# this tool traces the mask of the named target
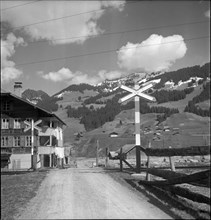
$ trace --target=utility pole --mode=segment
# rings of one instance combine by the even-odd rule
[[[96,167],[98,167],[99,151],[99,140],[97,140],[96,153]]]
[[[106,151],[105,155],[106,153],[105,158],[105,167],[108,167],[108,159],[109,149],[110,148],[106,147]]]

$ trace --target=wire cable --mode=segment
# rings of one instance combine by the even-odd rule
[[[45,60],[36,61],[32,62],[16,64],[15,66],[22,66],[34,64],[41,63],[49,62],[59,60],[63,60],[68,59],[81,57],[93,55],[103,54],[106,53],[117,52],[121,49],[113,49],[112,50],[108,50],[95,52],[86,54],[75,55],[73,56],[64,57],[56,58]],[[202,39],[210,38],[210,36],[200,36],[202,37],[197,37],[193,38],[185,39],[177,41],[166,42],[164,43],[157,44],[143,45],[132,47],[128,47],[124,49],[122,49],[120,50],[135,49],[133,48],[145,47],[161,45],[172,43],[180,42],[184,41],[188,41]]]
[[[202,20],[204,21],[198,21],[194,22],[184,23],[169,25],[158,26],[154,27],[144,28],[128,30],[123,31],[111,32],[99,34],[90,35],[86,35],[66,38],[60,38],[49,40],[42,40],[27,42],[27,44],[41,43],[45,42],[54,41],[62,41],[74,39],[78,39],[87,37],[104,36],[111,35],[122,34],[126,33],[137,32],[146,30],[150,30],[164,28],[174,27],[181,26],[196,24],[208,23],[210,21],[206,20]],[[7,45],[1,45],[1,47],[5,47]],[[9,45],[11,44],[6,44]]]
[[[36,0],[36,1],[24,3],[24,4],[17,5],[6,8],[1,9],[1,11],[3,11],[15,8],[16,7],[24,6],[30,4],[36,3],[37,2],[42,0]]]
[[[83,12],[75,14],[64,16],[56,18],[45,20],[33,23],[21,26],[14,27],[7,29],[9,30],[7,31],[12,30],[18,29],[31,26],[39,24],[46,23],[52,21],[64,19],[72,17],[79,16],[85,14],[97,12],[103,11],[107,9],[112,8],[112,6],[109,7],[100,9],[84,12]],[[139,3],[139,1],[130,1],[132,2],[127,2],[127,4],[130,4]]]

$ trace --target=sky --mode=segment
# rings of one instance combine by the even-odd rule
[[[43,0],[37,1],[1,1],[1,87],[8,91],[13,92],[14,82],[23,82],[23,90],[27,89],[42,90],[50,95],[54,94],[72,84],[86,83],[94,85],[103,81],[115,79],[134,73],[150,74],[154,72],[167,72],[194,65],[202,65],[210,61],[210,1],[139,1],[71,1],[64,1],[60,0],[48,1]]]

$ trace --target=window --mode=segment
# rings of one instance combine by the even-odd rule
[[[26,121],[30,123],[31,123],[32,119],[30,118],[26,118]]]
[[[50,136],[40,136],[40,145],[43,146],[50,146]]]
[[[15,136],[14,139],[14,146],[20,146],[20,137],[19,136]]]
[[[14,129],[20,129],[21,127],[21,120],[19,119],[14,119]]]
[[[3,147],[7,147],[8,145],[8,137],[6,136],[2,137],[1,138],[1,146]]]
[[[32,137],[30,136],[26,136],[26,144],[24,145],[28,146],[32,146]]]
[[[9,129],[9,119],[2,119],[2,124],[1,128],[4,129]]]
[[[8,101],[4,101],[2,104],[2,110],[5,111],[9,111],[10,109],[10,103]]]
[[[25,120],[31,124],[32,120],[31,118],[25,118],[27,119]],[[25,124],[25,128],[28,128],[29,126]]]

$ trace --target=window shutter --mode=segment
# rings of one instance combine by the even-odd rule
[[[21,121],[21,129],[24,129],[25,127],[24,121]]]
[[[8,139],[8,147],[13,147],[13,136],[9,136]]]
[[[13,118],[9,118],[9,128],[12,129],[14,128],[14,119]]]
[[[25,136],[21,136],[20,139],[20,145],[21,147],[25,147]]]

